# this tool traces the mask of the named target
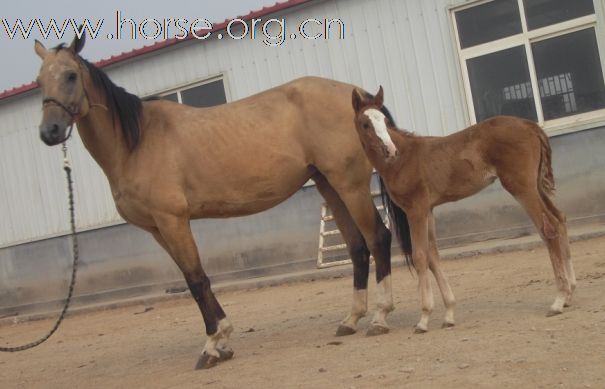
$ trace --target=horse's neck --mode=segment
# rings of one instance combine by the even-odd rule
[[[412,149],[419,143],[421,143],[423,138],[415,135],[413,133],[403,130],[391,130],[390,133],[391,138],[397,149],[398,150],[399,158],[407,159],[413,157]]]
[[[413,148],[420,138],[410,133],[405,131],[389,130],[389,135],[397,150],[397,155],[393,158],[385,158],[383,148],[374,147],[370,147],[368,151],[369,155],[369,158],[379,173],[385,173],[397,166],[405,165],[407,161],[414,157]],[[375,145],[379,145],[383,143],[378,137],[378,136],[372,133]]]
[[[103,170],[110,182],[110,185],[114,183],[121,170],[128,155],[128,151],[119,126],[114,119],[115,114],[111,111],[112,105],[106,100],[105,95],[96,90],[89,81],[86,86],[88,91],[89,107],[87,115],[81,118],[76,122],[79,134],[87,150]]]

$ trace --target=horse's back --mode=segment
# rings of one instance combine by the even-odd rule
[[[161,185],[177,189],[182,186],[194,217],[222,217],[255,213],[271,207],[286,199],[306,182],[316,171],[320,171],[334,187],[355,188],[369,182],[371,167],[364,154],[353,124],[353,112],[351,101],[353,86],[335,81],[314,77],[305,77],[234,102],[210,108],[194,108],[154,101],[145,103],[149,126],[137,153],[141,160],[160,160],[171,159],[171,163],[158,163],[157,168],[162,174],[155,174],[153,180],[170,180],[171,185]],[[173,170],[179,166],[188,166],[193,168]],[[146,162],[136,166],[150,166]],[[132,174],[139,176],[135,167]]]

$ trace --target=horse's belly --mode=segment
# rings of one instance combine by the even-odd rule
[[[220,180],[211,183],[207,181],[191,187],[187,194],[191,217],[196,218],[219,218],[249,215],[264,211],[273,207],[284,201],[298,191],[311,176],[312,172],[308,169],[302,167],[298,169],[271,170],[252,176],[244,177],[234,176]]]

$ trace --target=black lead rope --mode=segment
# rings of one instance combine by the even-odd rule
[[[51,330],[43,337],[38,340],[21,346],[13,347],[0,347],[0,352],[17,352],[26,350],[37,346],[49,339],[58,329],[66,314],[71,301],[76,279],[77,265],[79,254],[77,237],[76,233],[75,214],[74,202],[73,183],[71,173],[71,168],[67,156],[67,144],[64,142],[62,147],[64,159],[64,164],[63,169],[65,170],[67,183],[71,229],[71,233],[73,256],[73,264],[70,284],[68,294],[62,312]]]

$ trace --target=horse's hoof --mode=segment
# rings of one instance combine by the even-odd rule
[[[356,333],[356,330],[353,328],[343,325],[339,325],[335,335],[338,337],[352,335]]]
[[[196,365],[195,369],[198,370],[203,369],[207,369],[211,368],[215,366],[219,363],[231,359],[235,353],[231,350],[225,349],[217,349],[218,353],[219,353],[219,357],[214,356],[209,354],[205,352],[201,355]]]
[[[420,328],[421,327],[416,326],[414,329],[414,333],[417,334],[423,334],[427,332],[428,330]]]
[[[562,311],[549,310],[547,314],[545,315],[548,317],[556,316],[557,315],[562,314]]]
[[[365,336],[374,336],[383,335],[389,333],[389,328],[384,326],[378,325],[371,325],[367,331]]]
[[[445,321],[442,325],[442,328],[445,329],[454,327],[455,325],[454,323],[446,322]]]

